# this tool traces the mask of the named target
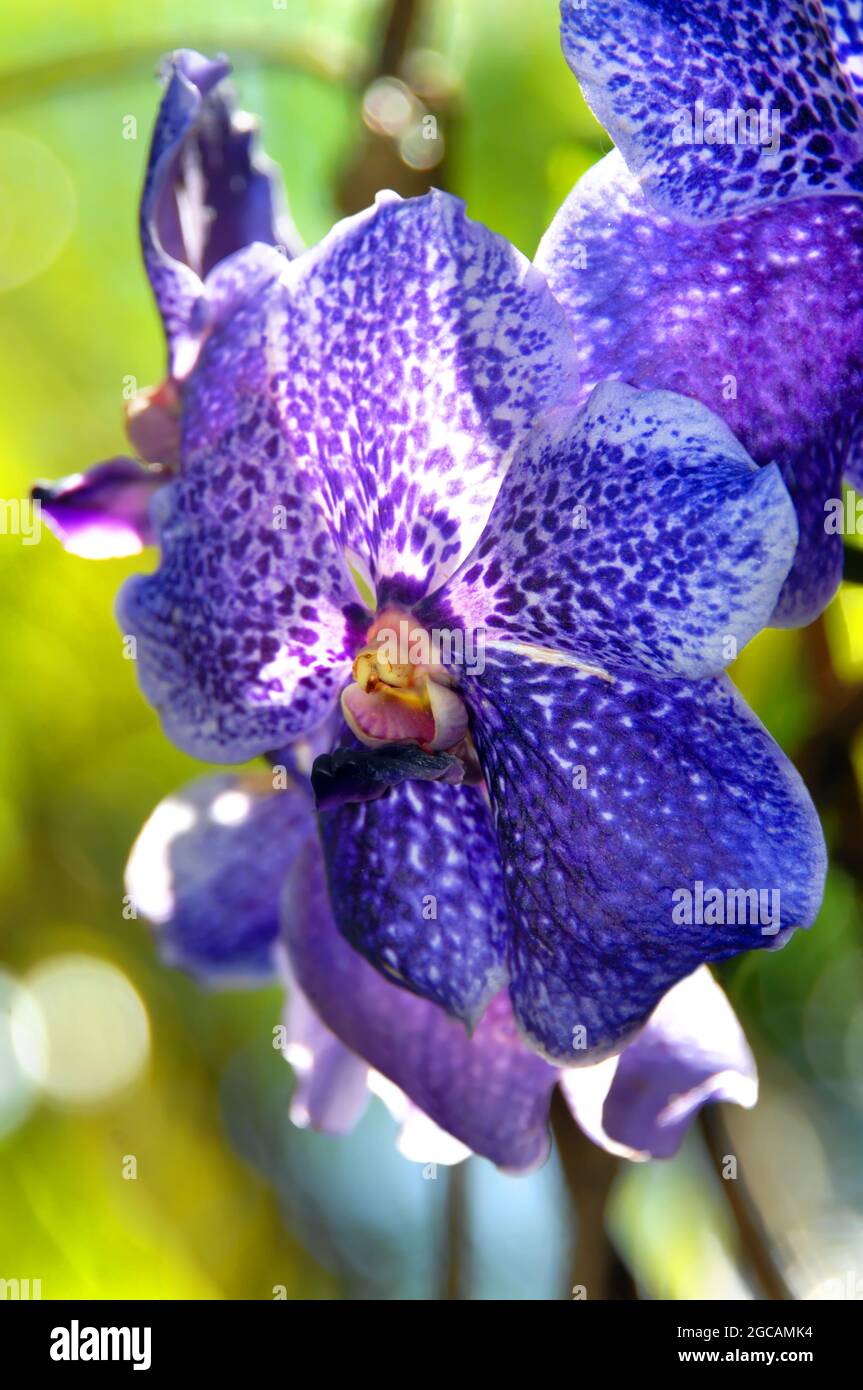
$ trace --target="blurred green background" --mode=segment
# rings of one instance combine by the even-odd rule
[[[291,1073],[271,1046],[280,992],[209,994],[159,963],[144,925],[123,918],[122,866],[138,828],[157,801],[201,769],[168,745],[140,696],[111,611],[121,579],[155,558],[89,563],[64,555],[47,530],[38,548],[3,534],[0,690],[0,1278],[39,1279],[45,1297],[287,1298],[568,1298],[592,1239],[612,1296],[677,1297],[863,1297],[863,973],[860,954],[863,590],[846,586],[822,622],[804,633],[765,633],[748,649],[733,672],[757,711],[804,771],[826,823],[834,861],[820,924],[776,957],[756,952],[723,972],[759,1058],[761,1104],[696,1131],[672,1164],[615,1165],[566,1134],[546,1169],[528,1179],[505,1178],[480,1159],[431,1181],[394,1151],[392,1122],[377,1100],[352,1139],[334,1142],[290,1127]],[[378,180],[408,193],[435,180],[467,199],[468,210],[530,254],[570,185],[611,144],[589,115],[559,52],[555,0],[431,0],[406,6],[371,0],[195,0],[134,6],[115,0],[77,0],[47,12],[23,0],[6,0],[0,20],[0,336],[2,498],[26,497],[32,480],[68,474],[125,449],[121,415],[123,378],[156,383],[164,373],[161,333],[139,261],[135,211],[159,89],[153,77],[159,55],[181,45],[230,55],[242,104],[262,117],[266,149],[283,167],[294,217],[307,244],[370,197]],[[438,169],[416,170],[362,124],[363,95],[375,74],[394,71],[426,89],[447,149]],[[48,1023],[41,1068],[22,1066],[20,1031],[34,998]],[[720,1182],[712,1164],[726,1152],[738,1155],[740,1182]]]

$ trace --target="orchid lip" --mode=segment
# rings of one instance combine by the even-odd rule
[[[462,742],[469,731],[465,705],[455,690],[453,676],[441,665],[430,660],[431,646],[428,631],[404,614],[387,611],[378,617],[367,632],[368,641],[353,660],[353,683],[341,695],[342,714],[355,736],[368,746],[377,747],[393,743],[414,743],[429,751],[444,751]]]

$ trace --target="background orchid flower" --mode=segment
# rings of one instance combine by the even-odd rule
[[[609,1100],[592,1129],[629,1144],[610,1117],[618,1072],[663,1014],[667,994],[707,962],[783,941],[818,912],[825,866],[819,822],[797,774],[720,672],[770,617],[794,556],[798,523],[777,467],[758,468],[721,419],[688,397],[605,382],[581,405],[574,343],[564,315],[540,273],[502,239],[468,220],[459,201],[439,192],[406,202],[387,194],[294,261],[258,241],[207,267],[199,249],[191,265],[159,223],[156,212],[216,76],[198,55],[179,54],[159,119],[144,199],[144,251],[167,333],[180,434],[178,467],[150,510],[162,553],[157,572],[128,581],[118,601],[122,631],[134,639],[140,683],[173,741],[193,756],[230,764],[277,753],[303,737],[350,750],[352,736],[375,751],[379,796],[323,803],[300,883],[317,883],[315,912],[304,912],[301,889],[286,894],[286,949],[292,972],[323,1025],[366,1065],[386,1074],[436,1123],[496,1161],[524,1167],[541,1157],[548,1095],[561,1066],[608,1061]],[[259,829],[230,843],[245,856],[231,919],[251,975],[272,967],[272,903],[296,848],[294,805],[278,792],[278,843]],[[531,1081],[527,1150],[503,1154],[507,1118],[457,1098],[463,1058],[482,1086],[490,1068],[541,1078],[539,1102]],[[776,922],[675,922],[674,893],[702,882],[723,893],[767,889],[782,899]],[[412,633],[483,633],[483,669],[452,661],[404,669],[384,663],[380,639],[402,621]],[[401,1029],[445,1037],[450,1072],[434,1086],[402,1066]],[[429,780],[428,764],[381,772],[393,743],[434,753],[442,780]],[[374,1023],[379,991],[394,1019],[388,1043],[346,1007],[363,992]],[[720,1038],[692,1090],[736,1067]],[[237,814],[242,802],[215,801],[215,820]],[[268,889],[263,914],[254,895],[258,877]],[[452,785],[453,763],[472,774]]]
[[[158,387],[139,391],[126,405],[126,426],[137,457],[115,459],[34,491],[45,517],[67,549],[86,558],[107,558],[136,553],[153,542],[150,501],[179,463],[182,383],[213,324],[230,313],[236,297],[254,292],[256,284],[301,247],[289,217],[278,170],[259,150],[256,122],[237,109],[224,81],[231,68],[225,60],[210,61],[191,50],[179,50],[163,64],[164,95],[153,134],[139,220],[143,261],[164,323],[168,349],[169,377]]]
[[[694,396],[722,416],[758,464],[778,462],[795,502],[801,531],[797,557],[771,620],[782,627],[810,622],[832,598],[842,576],[842,535],[825,531],[825,503],[841,496],[841,479],[860,485],[860,397],[863,384],[863,135],[860,28],[849,0],[786,0],[738,5],[722,0],[690,3],[662,0],[561,0],[563,49],[591,107],[619,147],[584,175],[553,221],[536,260],[567,313],[578,346],[585,393],[597,381],[615,376],[642,387],[666,387]],[[710,118],[749,119],[770,116],[762,143],[722,141]],[[697,123],[699,110],[706,137],[681,140],[675,133],[681,113]]]
[[[400,1149],[417,1162],[453,1162],[473,1151],[514,1172],[535,1168],[549,1153],[548,1110],[553,1087],[560,1082],[575,1119],[596,1142],[631,1159],[672,1156],[701,1105],[721,1099],[752,1107],[757,1097],[756,1068],[732,1009],[705,967],[669,991],[637,1039],[618,1057],[592,1066],[562,1071],[533,1054],[519,1037],[505,989],[496,995],[472,1033],[438,1007],[388,981],[345,942],[333,918],[308,784],[298,777],[276,792],[267,773],[252,777],[224,774],[201,778],[158,806],[137,839],[127,870],[127,888],[137,909],[156,925],[162,957],[213,987],[280,981],[289,987],[284,1050],[298,1077],[291,1110],[293,1121],[333,1134],[346,1134],[363,1114],[371,1089],[384,1098],[401,1124]]]

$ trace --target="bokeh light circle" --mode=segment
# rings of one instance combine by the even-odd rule
[[[148,1060],[150,1044],[149,1018],[141,998],[124,973],[112,963],[85,954],[71,954],[51,958],[37,967],[25,982],[44,1019],[47,1043],[43,1074],[38,1078],[44,1091],[55,1101],[71,1106],[86,1106],[105,1101],[125,1089],[140,1075]]]
[[[26,1119],[38,1098],[38,1085],[44,1072],[47,1038],[44,1021],[37,1003],[30,992],[10,974],[0,970],[0,1137],[12,1132]]]
[[[75,225],[77,214],[77,200],[72,180],[60,160],[43,142],[8,128],[0,128],[0,291],[11,289],[32,280],[50,266],[68,239]]]

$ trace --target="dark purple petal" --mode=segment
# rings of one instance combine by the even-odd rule
[[[842,532],[828,528],[829,504],[842,498],[842,471],[849,472],[852,464],[851,429],[843,422],[826,429],[820,439],[798,450],[783,461],[782,470],[797,513],[799,539],[794,561],[770,620],[771,625],[779,627],[797,627],[813,621],[827,606],[835,594],[842,579],[843,555]]]
[[[187,752],[204,760],[235,763],[285,745],[316,727],[330,712],[349,673],[355,621],[360,607],[348,569],[332,537],[329,506],[308,475],[299,471],[272,370],[281,357],[282,295],[277,285],[269,286],[211,334],[184,392],[182,469],[160,509],[161,567],[151,576],[134,576],[121,591],[118,608],[122,629],[137,638],[137,670],[144,693],[161,714],[167,734]]]
[[[116,558],[138,553],[154,539],[150,515],[150,504],[155,493],[170,480],[170,472],[146,467],[132,459],[119,457],[97,465],[84,474],[74,474],[51,483],[40,483],[33,487],[32,498],[68,552],[90,559]]]
[[[688,1128],[703,1105],[722,1100],[750,1108],[756,1103],[758,1090],[756,1064],[728,1000],[705,966],[672,988],[660,1002],[642,1032],[619,1056],[587,1068],[569,1068],[561,1073],[561,1087],[577,1121],[595,1142],[630,1159],[671,1158],[678,1150]]]
[[[519,1039],[505,993],[495,998],[472,1035],[435,1005],[389,983],[344,941],[335,924],[328,905],[323,862],[317,845],[309,843],[290,876],[284,895],[286,939],[293,972],[317,1014],[339,1039],[402,1090],[434,1122],[474,1151],[509,1169],[528,1169],[540,1164],[548,1154],[548,1105],[558,1072],[527,1050]]]
[[[835,51],[842,68],[855,90],[859,101],[863,92],[863,14],[859,0],[821,0],[828,23]]]
[[[280,889],[303,840],[314,834],[310,797],[298,784],[275,792],[269,775],[241,777],[222,775],[202,777],[160,803],[143,827],[132,850],[126,872],[126,888],[134,910],[157,927],[160,950],[165,959],[206,982],[231,985],[266,982],[276,975]]]
[[[849,486],[857,492],[863,492],[863,408],[854,417],[851,423],[849,431],[847,455],[845,462],[845,476]],[[836,493],[835,498],[840,494]]]
[[[822,549],[819,554],[817,513],[836,492],[836,469],[848,463],[848,427],[860,408],[863,376],[863,201],[839,198],[798,201],[708,227],[685,227],[653,212],[617,153],[601,161],[578,183],[543,240],[536,260],[566,311],[577,343],[585,387],[615,376],[640,387],[673,389],[697,398],[721,416],[758,464],[779,463],[798,509],[802,548],[773,620],[783,624],[809,622],[831,596],[838,578],[837,548],[819,527]]]
[[[341,541],[363,560],[377,589],[378,606],[416,597],[452,571],[480,533],[506,466],[540,409],[573,393],[572,344],[560,311],[541,278],[511,245],[467,218],[460,200],[436,191],[404,202],[392,194],[381,194],[375,207],[338,225],[319,246],[285,267],[282,317],[272,359],[277,375],[280,426],[290,438],[299,470],[314,477],[333,512]]]
[[[331,811],[348,804],[376,800],[393,788],[407,781],[441,781],[458,785],[463,779],[464,767],[458,758],[444,753],[428,753],[418,746],[394,744],[375,749],[359,746],[343,747],[319,756],[313,765],[311,779],[316,809],[320,811]]]
[[[584,409],[555,411],[518,454],[504,480],[482,539],[437,600],[443,606],[431,617],[422,606],[416,615],[435,626],[445,611],[470,629],[486,629],[489,637],[548,646],[604,668],[694,677],[718,673],[768,621],[796,550],[797,526],[793,507],[778,469],[758,469],[722,421],[698,402],[668,391],[644,392],[616,381],[598,385]]]
[[[278,171],[257,149],[257,127],[250,117],[236,110],[232,98],[221,85],[231,69],[226,59],[211,61],[190,50],[178,50],[166,61],[164,76],[166,88],[155,126],[140,213],[140,227],[145,264],[170,342],[173,375],[181,377],[189,370],[196,351],[204,280],[216,265],[255,242],[278,246],[291,255],[300,246],[287,214]]]
[[[784,942],[791,927],[811,924],[820,904],[825,868],[824,842],[816,814],[798,774],[726,679],[692,682],[645,677],[606,679],[567,667],[558,656],[546,664],[513,653],[491,652],[483,676],[467,678],[462,690],[474,713],[474,735],[490,789],[501,848],[512,927],[510,989],[519,1023],[538,1049],[558,1062],[593,1061],[618,1049],[647,1018],[664,992],[701,963]],[[715,889],[730,922],[716,922]],[[729,892],[764,894],[756,899],[728,898]]]
[[[491,815],[481,792],[473,786],[452,786],[434,782],[402,782],[382,798],[322,813],[319,818],[333,915],[344,936],[362,955],[393,981],[433,1001],[471,1026],[506,982],[504,956],[507,925],[501,870]]]
[[[224,59],[211,63],[192,51],[182,50],[175,55],[155,124],[140,207],[139,224],[144,263],[165,328],[172,372],[176,377],[185,374],[194,356],[194,337],[189,335],[188,328],[196,303],[202,298],[203,288],[199,271],[191,267],[185,257],[175,198],[172,193],[179,153],[186,135],[200,113],[203,95],[230,72],[230,66]]]
[[[562,46],[592,109],[611,135],[654,206],[682,221],[717,220],[790,198],[863,191],[863,116],[833,51],[820,6],[804,0],[673,0],[561,0]],[[759,128],[738,124],[737,114],[753,113]]]

